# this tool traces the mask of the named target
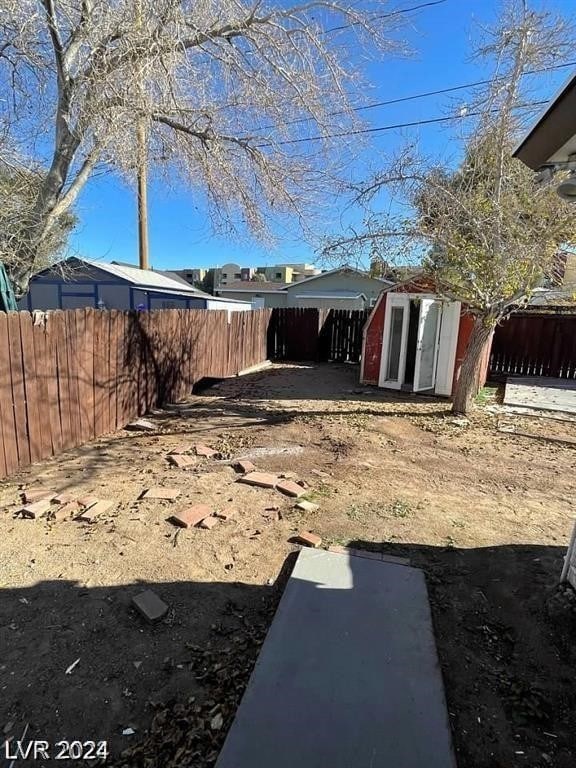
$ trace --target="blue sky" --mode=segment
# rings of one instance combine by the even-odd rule
[[[457,85],[480,79],[485,75],[476,62],[470,60],[471,42],[476,24],[493,20],[498,4],[497,0],[447,0],[443,4],[424,9],[411,16],[411,22],[403,34],[413,52],[408,58],[392,58],[368,64],[367,73],[372,88],[360,100],[364,102],[381,101]],[[185,190],[169,190],[156,180],[149,189],[150,249],[152,267],[167,269],[216,266],[231,261],[257,266],[286,261],[317,261],[314,249],[295,233],[279,235],[279,241],[273,249],[248,238],[240,241],[214,235],[210,228],[204,202],[198,195]],[[137,232],[135,191],[112,173],[91,180],[84,190],[76,207],[80,222],[70,242],[74,252],[91,259],[137,262]],[[454,139],[453,123],[374,133],[353,168],[357,178],[367,175],[382,157],[382,162],[408,139],[417,138],[421,151],[454,162],[458,154],[458,143]],[[363,113],[369,127],[423,120],[447,114],[447,110],[466,103],[466,90],[450,96],[435,96],[374,109]],[[571,71],[564,69],[554,73],[535,76],[540,98],[551,96]],[[548,0],[545,7],[569,15],[575,11],[574,0]],[[336,213],[325,223],[327,235],[342,232],[342,218]],[[400,6],[416,5],[423,0],[405,0]]]

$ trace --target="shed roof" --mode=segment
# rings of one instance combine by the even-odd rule
[[[185,294],[193,294],[202,297],[207,297],[211,298],[209,294],[204,293],[193,286],[174,279],[161,272],[157,272],[152,270],[144,270],[134,266],[130,266],[123,264],[96,261],[85,259],[76,259],[79,261],[127,281],[134,285],[147,288],[162,289]]]

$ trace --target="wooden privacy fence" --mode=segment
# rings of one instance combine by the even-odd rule
[[[274,359],[300,361],[320,361],[359,362],[361,356],[363,327],[369,315],[369,310],[344,310],[303,308],[273,308],[268,333],[268,356]]]
[[[46,458],[120,428],[157,405],[180,399],[191,392],[194,383],[205,377],[223,378],[266,360],[266,340],[270,311],[232,312],[200,310],[166,310],[143,313],[81,309],[51,312],[35,323],[28,312],[0,313],[0,478],[33,462]]]
[[[576,379],[576,314],[529,311],[514,314],[495,330],[490,357],[490,377],[497,378],[516,375],[525,376],[541,376],[572,379]]]

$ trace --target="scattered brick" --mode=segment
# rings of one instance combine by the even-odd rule
[[[185,469],[196,464],[195,460],[191,457],[186,455],[178,454],[169,454],[168,459],[170,463],[178,468]]]
[[[23,497],[25,504],[29,504],[45,500],[50,500],[54,498],[55,494],[51,490],[37,488],[24,491]]]
[[[177,512],[169,518],[169,522],[180,527],[186,528],[196,526],[206,518],[212,515],[212,510],[208,505],[202,504],[197,504]]]
[[[89,508],[90,516],[95,516],[100,514],[104,514],[115,506],[115,502],[107,500],[100,500]]]
[[[269,473],[260,472],[254,471],[238,479],[238,482],[265,488],[275,488],[278,482],[278,478],[276,476]]]
[[[95,505],[99,500],[96,496],[87,495],[82,497],[77,500],[80,505],[86,509],[87,509]]]
[[[220,522],[217,516],[211,515],[202,520],[198,527],[210,530]]]
[[[165,616],[168,611],[168,606],[156,593],[151,590],[146,590],[133,597],[132,602],[134,606],[146,620],[152,623],[159,621]]]
[[[319,509],[319,505],[309,501],[305,500],[301,500],[295,504],[295,508],[299,509],[299,510],[311,513],[315,512]]]
[[[148,499],[171,500],[176,499],[180,494],[180,490],[175,488],[157,487],[151,487],[142,494],[142,498]]]
[[[192,448],[192,446],[188,444],[184,444],[179,446],[169,452],[169,456],[175,455],[173,456],[179,455],[186,454],[190,452]]]
[[[155,424],[148,420],[144,419],[138,419],[138,420],[127,425],[124,429],[135,431],[156,431],[157,428]]]
[[[277,490],[288,496],[297,498],[305,493],[305,490],[298,484],[291,480],[283,480],[276,485]]]
[[[307,531],[303,531],[298,534],[295,538],[297,542],[306,546],[317,548],[322,544],[322,538],[318,535]]]
[[[208,458],[212,458],[218,455],[218,451],[215,450],[205,445],[201,444],[196,444],[195,449],[196,455]]]
[[[34,519],[42,516],[47,513],[51,505],[50,499],[43,499],[45,500],[40,500],[25,506],[20,510],[20,514],[25,518]]]
[[[66,504],[63,504],[51,510],[50,517],[54,520],[65,520],[75,516],[78,512],[80,510],[80,506],[77,501],[72,501]]]
[[[73,495],[66,492],[64,492],[57,495],[52,498],[53,503],[61,505],[67,504],[73,501],[74,499]]]
[[[256,465],[252,462],[248,460],[241,460],[235,463],[235,469],[239,472],[246,474],[251,473],[257,470]]]

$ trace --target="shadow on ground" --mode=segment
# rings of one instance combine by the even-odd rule
[[[274,587],[231,582],[157,583],[150,579],[120,587],[85,587],[75,582],[54,580],[23,588],[11,586],[0,589],[0,723],[6,738],[19,738],[27,725],[27,739],[108,740],[111,763],[152,768],[213,765],[293,563],[289,558]],[[574,683],[576,615],[571,594],[555,589],[564,550],[558,547],[518,546],[460,549],[354,541],[349,546],[406,556],[426,573],[459,768],[509,768],[516,765],[573,768],[576,756],[576,697]],[[131,607],[131,597],[149,587],[171,606],[165,622],[150,626]],[[132,746],[133,754],[120,761],[119,752]],[[386,638],[375,638],[382,648],[386,653]],[[121,735],[126,728],[134,728],[134,736]],[[79,658],[69,675],[65,671]]]

